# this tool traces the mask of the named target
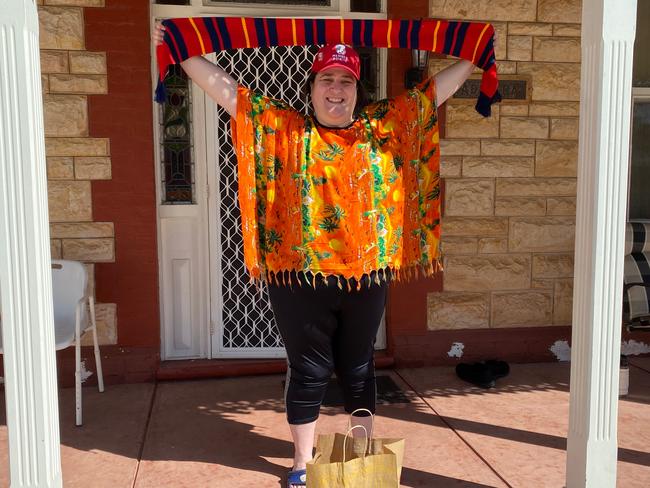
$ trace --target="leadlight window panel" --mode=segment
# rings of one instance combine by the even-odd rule
[[[297,6],[331,6],[331,0],[245,0],[245,3],[250,4],[269,4],[274,5]],[[227,3],[242,3],[243,0],[204,0],[204,5],[209,6]]]
[[[381,0],[350,0],[350,8],[351,12],[377,13],[381,13]]]
[[[192,107],[191,98],[191,83],[180,65],[176,64],[170,66],[165,82],[166,100],[160,107],[160,148],[162,196],[162,204],[195,204],[195,172],[192,123],[191,118]]]

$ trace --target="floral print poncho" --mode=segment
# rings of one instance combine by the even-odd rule
[[[274,279],[289,271],[309,271],[315,275],[334,275],[358,282],[363,275],[380,270],[390,270],[393,278],[420,269],[429,275],[439,268],[440,210],[439,142],[434,80],[430,79],[398,97],[369,104],[349,127],[340,129],[326,128],[279,101],[268,98],[242,87],[238,89],[237,114],[233,124],[233,140],[238,160],[239,194],[243,229],[245,265],[253,279]]]

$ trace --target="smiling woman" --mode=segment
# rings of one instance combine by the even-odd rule
[[[265,282],[289,363],[285,395],[287,416],[295,446],[293,468],[288,477],[288,486],[304,486],[305,464],[311,459],[315,425],[330,377],[335,370],[344,395],[345,410],[349,413],[361,408],[374,413],[376,392],[372,346],[384,311],[388,281],[418,269],[428,276],[439,269],[440,211],[439,139],[437,109],[473,71],[472,62],[462,61],[397,97],[368,104],[360,82],[360,58],[350,45],[335,43],[322,46],[314,57],[307,83],[312,109],[306,116],[284,103],[238,84],[228,73],[199,56],[181,56],[181,66],[199,87],[234,118],[232,140],[238,160],[238,177],[245,265],[252,279]],[[181,42],[185,48],[196,42],[196,30],[179,35],[178,25],[186,23],[225,35],[243,27],[243,36],[250,42],[247,20],[211,20],[166,21],[170,34],[159,24],[153,34],[154,44]],[[279,19],[254,20],[252,26],[269,28],[256,31],[259,39],[272,38]],[[369,416],[353,416],[353,424],[368,425]],[[472,50],[478,52],[478,39]],[[278,28],[277,35],[288,32]]]
[[[322,47],[317,54],[312,68],[313,80],[310,87],[311,99],[316,119],[320,124],[327,127],[340,128],[348,126],[352,123],[355,109],[357,105],[357,86],[361,86],[359,82],[360,76],[360,63],[358,54],[351,48],[344,45]]]

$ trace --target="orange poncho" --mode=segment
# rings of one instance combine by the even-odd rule
[[[233,124],[233,141],[238,160],[239,192],[243,232],[245,265],[253,279],[273,279],[287,271],[309,271],[316,275],[335,275],[358,280],[365,274],[378,270],[390,270],[393,276],[419,268],[428,275],[439,269],[440,210],[439,141],[434,80],[430,79],[398,97],[369,104],[349,127],[341,129],[325,128],[279,101],[268,98],[242,87],[238,91],[236,119]]]

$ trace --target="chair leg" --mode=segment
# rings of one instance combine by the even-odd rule
[[[82,307],[78,306],[76,312],[75,337],[75,420],[77,426],[82,426],[82,399],[81,376],[81,340],[80,336],[81,308]]]
[[[102,369],[101,358],[98,342],[97,327],[96,321],[95,306],[94,298],[91,296],[89,299],[90,316],[91,320],[93,336],[94,346],[94,353],[96,366],[98,386],[99,392],[104,392],[103,371]]]

